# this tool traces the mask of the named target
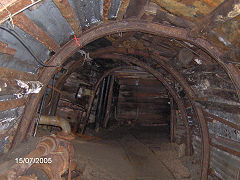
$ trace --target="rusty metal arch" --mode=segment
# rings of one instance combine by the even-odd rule
[[[91,42],[104,36],[115,33],[133,31],[137,31],[144,32],[156,35],[164,36],[181,40],[187,41],[203,49],[207,52],[224,68],[227,73],[231,76],[231,73],[228,68],[220,59],[221,54],[218,49],[213,46],[207,41],[203,39],[199,38],[195,39],[188,36],[188,31],[184,29],[145,21],[131,20],[127,21],[111,21],[102,24],[98,26],[94,27],[83,33],[79,39],[79,43],[82,47]],[[40,74],[39,79],[44,85],[42,89],[39,94],[30,96],[29,100],[22,118],[18,128],[17,133],[14,139],[14,145],[19,143],[23,141],[27,134],[31,121],[34,117],[37,111],[38,105],[46,89],[46,87],[53,75],[58,71],[58,67],[52,67],[43,69]],[[48,65],[61,66],[65,61],[69,57],[75,53],[80,47],[76,44],[74,38],[58,50],[54,56],[49,60]],[[207,179],[207,172],[206,169],[202,175],[202,179]],[[233,83],[236,87],[236,79],[233,79]]]

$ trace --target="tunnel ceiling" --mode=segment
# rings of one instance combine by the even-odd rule
[[[32,51],[35,53],[39,60],[44,62],[48,60],[53,53],[58,51],[59,47],[64,45],[70,39],[72,39],[74,34],[78,36],[89,28],[100,24],[109,20],[119,20],[123,19],[136,18],[148,21],[162,23],[170,26],[187,28],[189,31],[189,36],[196,38],[199,37],[206,39],[219,49],[222,55],[222,59],[226,62],[233,61],[237,63],[239,60],[239,40],[240,36],[239,27],[239,2],[235,0],[226,1],[220,0],[216,1],[204,0],[197,1],[155,0],[150,1],[144,0],[138,1],[122,0],[104,0],[78,1],[70,0],[36,1],[24,0],[16,1],[5,0],[1,2],[0,17],[2,25],[10,27],[14,26],[14,30],[22,37],[27,45],[31,47]],[[38,67],[34,59],[18,41],[11,35],[1,29],[0,32],[2,66],[16,69],[21,68],[20,70],[27,72],[36,72]],[[107,37],[112,43],[115,38]],[[23,10],[26,6],[32,6],[24,11]],[[130,35],[125,38],[129,40],[125,44],[132,40],[127,38]],[[30,5],[36,2],[35,6]],[[115,46],[118,42],[114,42]]]

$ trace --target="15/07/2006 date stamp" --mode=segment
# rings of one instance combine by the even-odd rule
[[[36,163],[37,164],[48,164],[52,163],[52,159],[50,158],[16,158],[15,160],[17,164],[22,164],[27,163],[28,165],[28,163],[32,164]]]

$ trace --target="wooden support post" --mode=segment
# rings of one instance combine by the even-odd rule
[[[106,111],[104,122],[104,128],[106,128],[110,117],[110,113],[112,101],[113,89],[115,78],[112,74],[110,85],[108,96]]]
[[[171,110],[170,119],[170,136],[171,142],[175,142],[176,138],[176,111],[174,107],[174,101],[172,97],[170,99],[170,106]]]

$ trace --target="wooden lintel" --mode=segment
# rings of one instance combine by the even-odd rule
[[[22,13],[19,14],[13,17],[13,20],[14,24],[18,26],[21,29],[27,33],[32,36],[37,40],[46,45],[49,49],[54,51],[57,52],[60,48],[59,44],[58,44],[44,31],[30,19],[24,14]]]
[[[69,3],[68,0],[53,0],[53,1],[58,8],[62,15],[66,20],[69,24],[76,35],[78,35],[82,33],[82,31],[81,26],[75,13],[73,8],[72,7]]]

